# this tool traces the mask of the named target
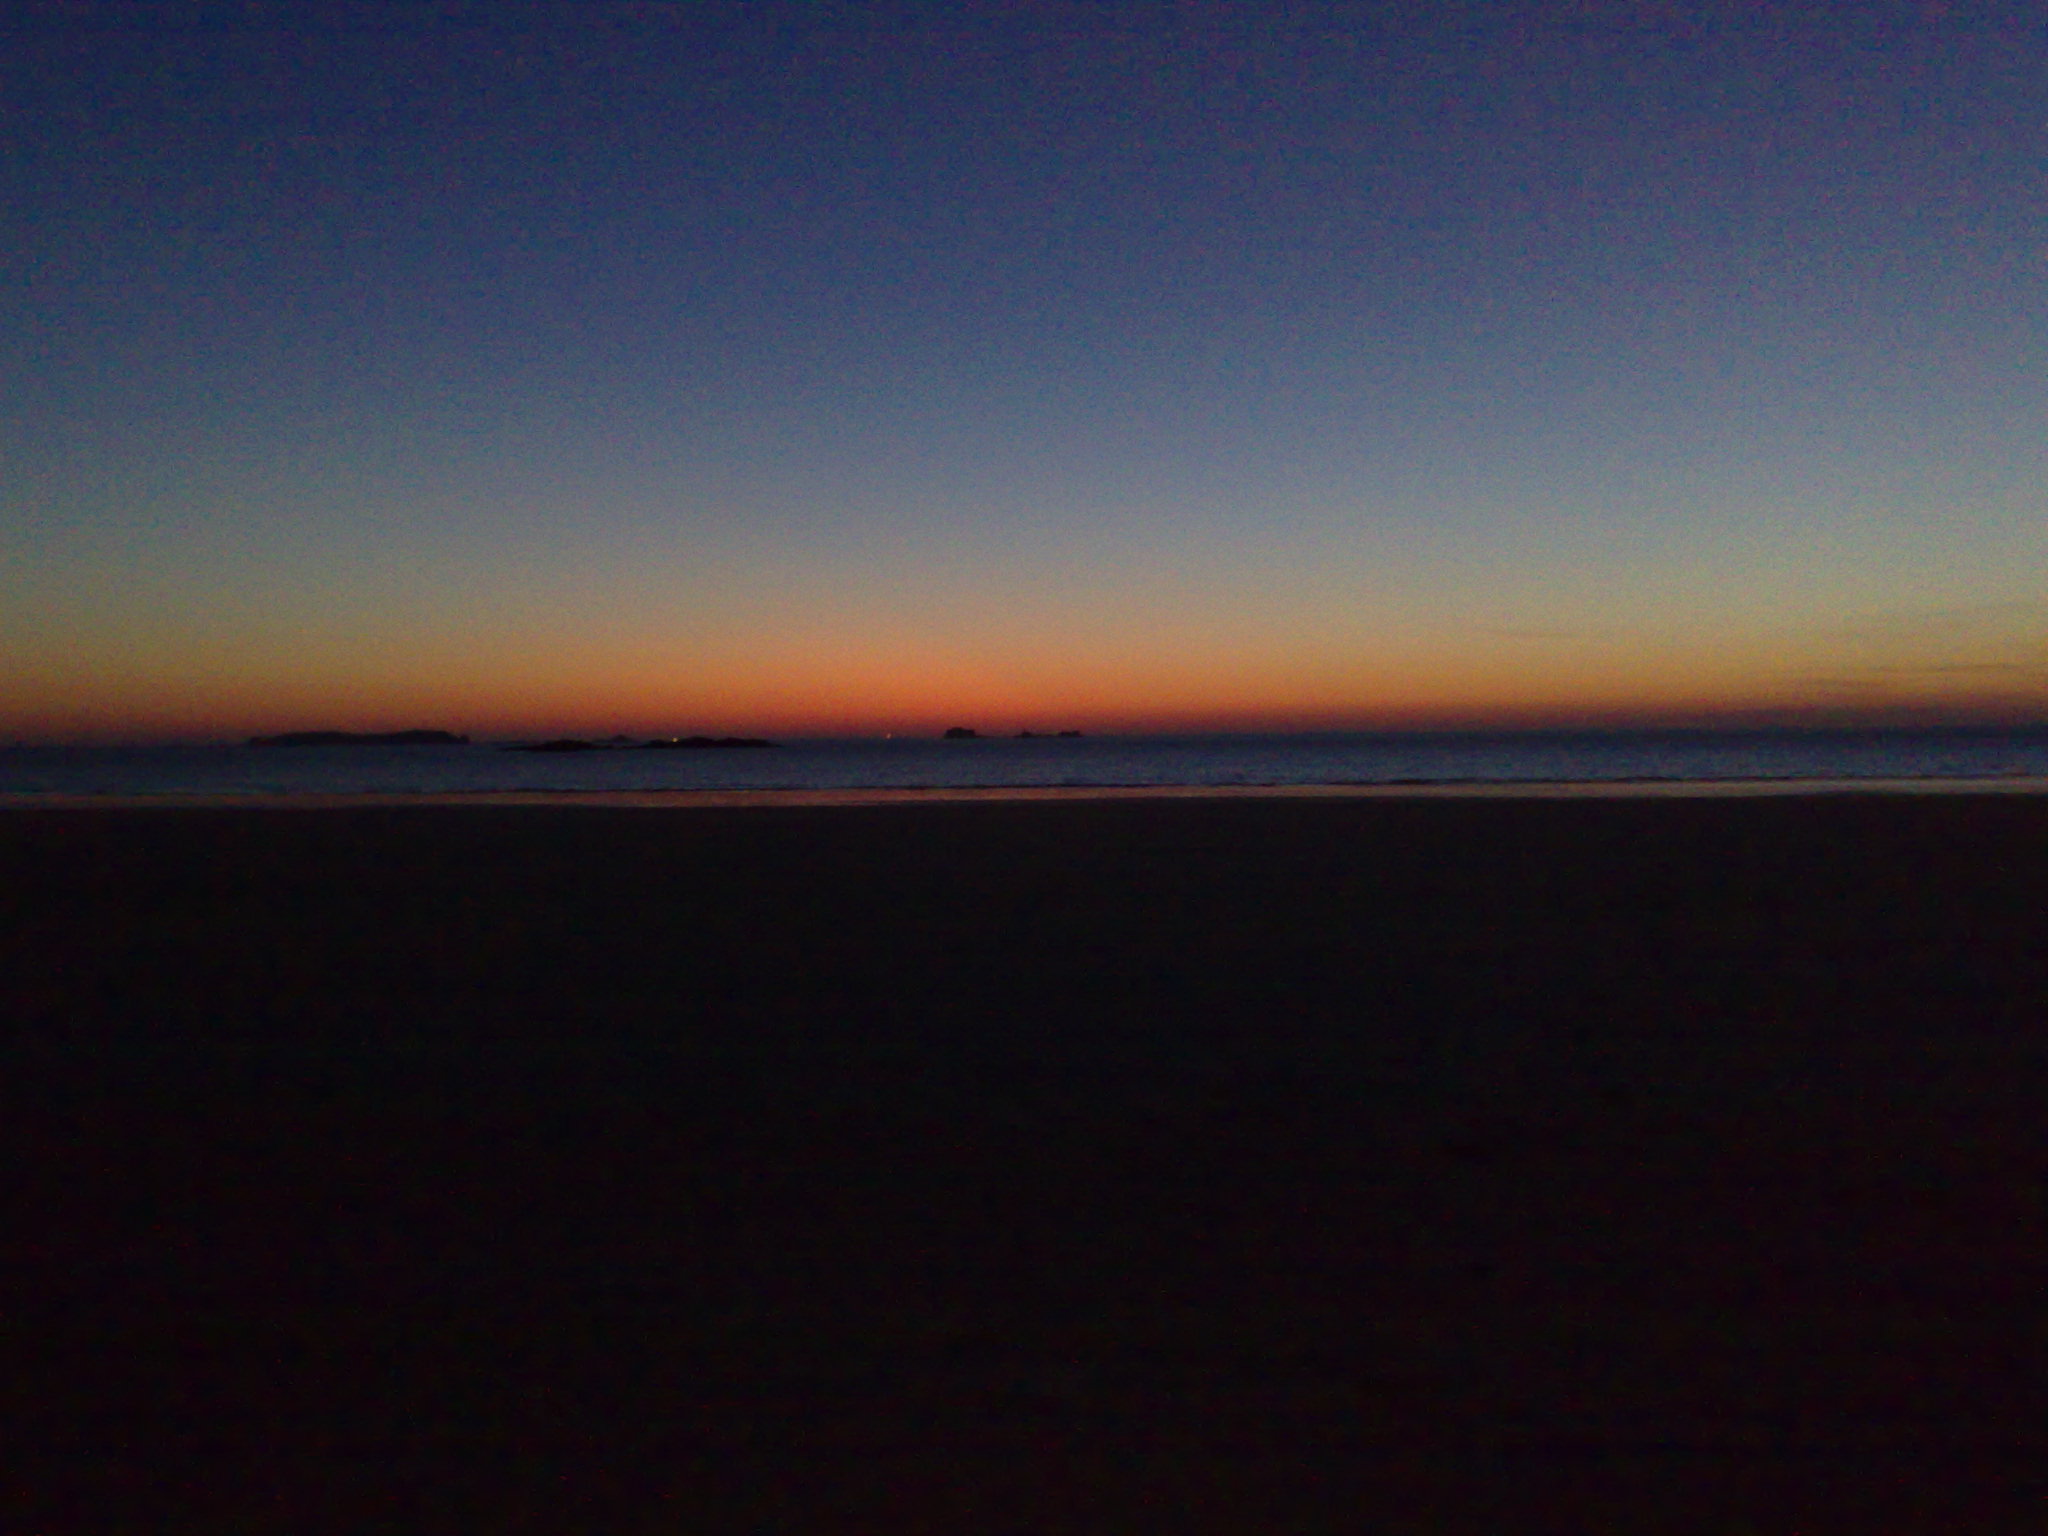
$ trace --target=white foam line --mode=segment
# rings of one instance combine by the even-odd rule
[[[816,807],[1156,799],[1467,799],[1508,800],[1674,798],[1683,799],[1779,796],[2048,794],[2048,776],[2016,776],[1995,778],[1783,779],[1568,781],[1497,783],[996,787],[611,791],[501,791],[343,794],[307,793],[96,795],[70,793],[0,793],[0,808],[174,809],[178,808],[329,809],[384,807],[534,806],[651,808]]]

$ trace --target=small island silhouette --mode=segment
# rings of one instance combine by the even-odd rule
[[[253,736],[246,744],[253,747],[354,746],[465,746],[471,743],[467,735],[432,729],[414,729],[389,732],[351,732],[336,730],[312,730]]]
[[[1080,738],[1083,733],[1076,729],[1066,729],[1053,732],[1040,732],[1027,729],[1017,732],[1014,739],[1023,740],[1068,739]],[[947,728],[942,734],[942,740],[982,740],[979,730],[961,725]]]
[[[538,742],[508,744],[503,750],[524,752],[563,753],[621,750],[683,750],[772,748],[778,744],[764,739],[733,736],[721,737],[695,735],[684,737],[654,738],[635,743],[630,737],[616,736],[603,740],[575,738],[555,738]]]

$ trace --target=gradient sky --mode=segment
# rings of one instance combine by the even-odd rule
[[[2048,10],[2027,4],[982,4],[518,5],[10,5],[0,38],[0,739],[148,740],[315,726],[614,731],[1249,727],[2048,716]]]

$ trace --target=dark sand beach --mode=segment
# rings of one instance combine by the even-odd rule
[[[29,1368],[8,1372],[16,1529],[227,1532],[2038,1531],[2048,1441],[2042,1104],[2048,1101],[2048,796],[1899,795],[1730,799],[1163,799],[717,808],[13,809],[0,815],[0,1011],[7,1023],[5,1317]]]

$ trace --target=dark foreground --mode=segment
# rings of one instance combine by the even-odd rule
[[[2041,1104],[2048,1101],[2048,798],[1949,797],[1632,802],[1161,802],[683,811],[492,809],[22,811],[0,814],[0,1014],[7,1020],[5,1292],[10,1529],[228,1532],[2028,1531],[2041,1529],[2048,1426]]]

